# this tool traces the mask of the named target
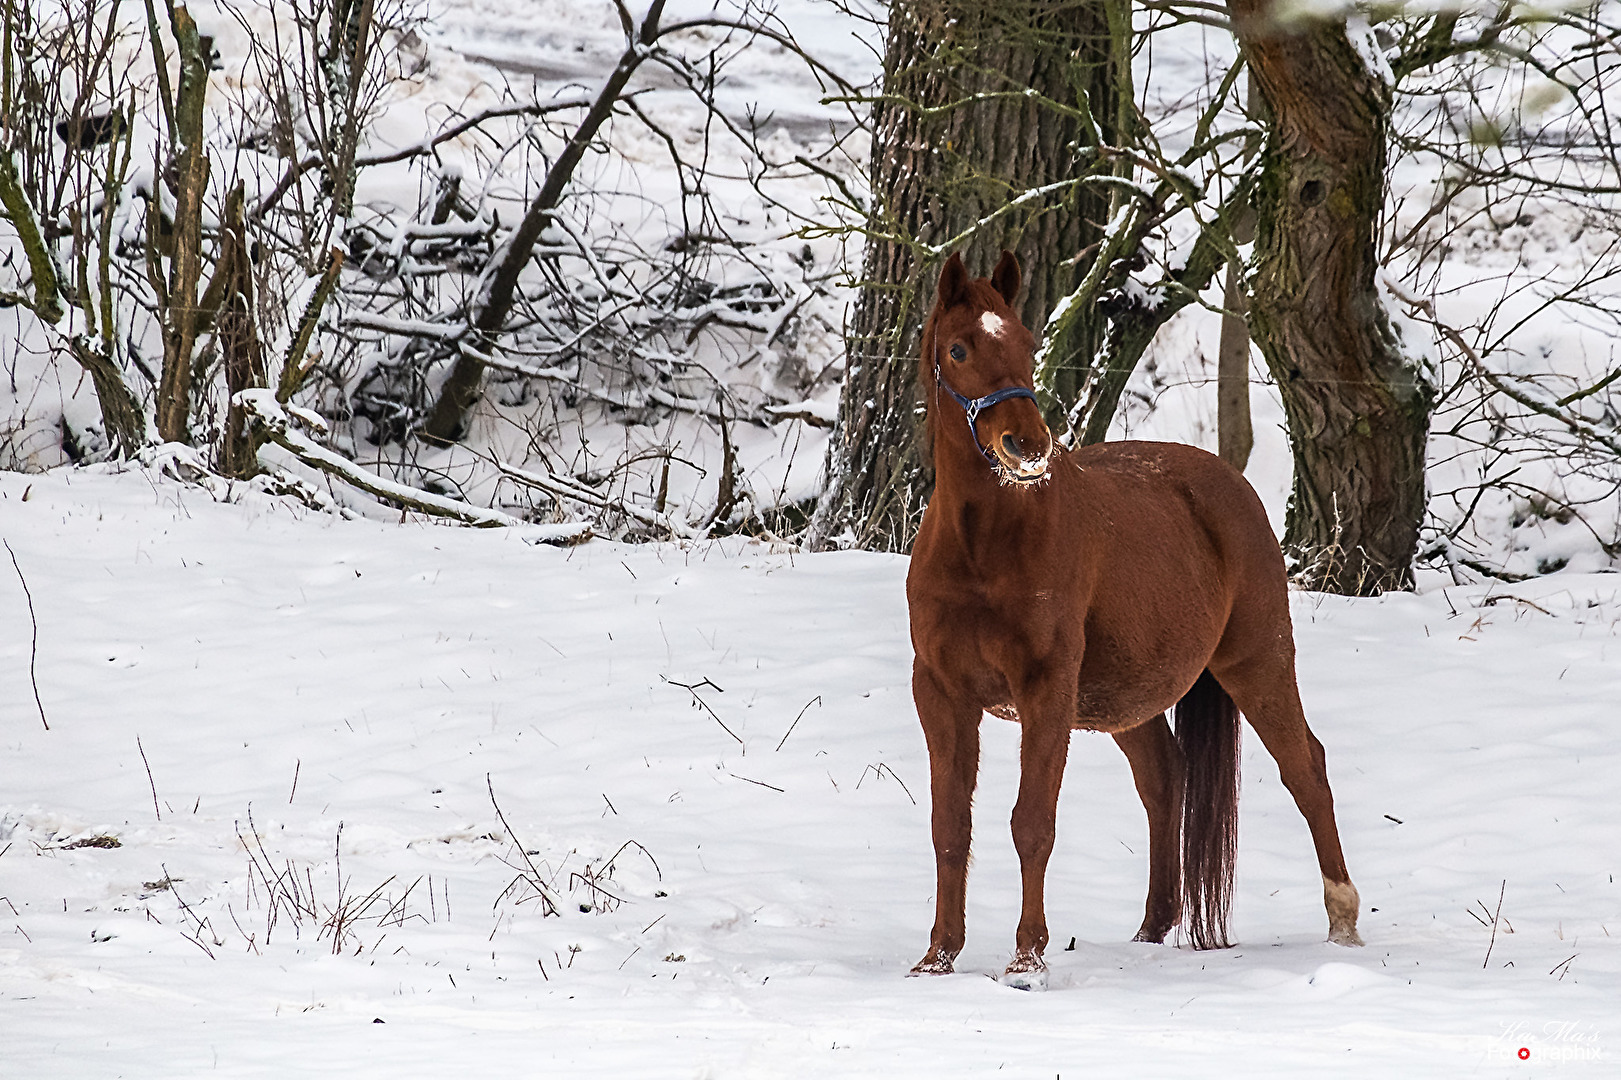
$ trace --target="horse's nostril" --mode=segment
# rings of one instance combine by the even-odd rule
[[[1001,444],[1010,459],[1016,461],[1021,460],[1023,456],[1020,451],[1014,438],[1011,433],[1005,433],[1002,437]]]

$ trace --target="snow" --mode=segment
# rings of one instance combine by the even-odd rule
[[[1388,59],[1364,13],[1357,11],[1348,11],[1345,18],[1347,39],[1363,63],[1369,78],[1377,87],[1390,88],[1397,81]]]
[[[790,403],[780,406],[770,406],[765,410],[768,415],[779,417],[797,417],[819,426],[830,427],[836,422],[838,410],[837,402],[822,401],[811,399]]]
[[[208,474],[198,450],[167,443],[126,467],[62,468],[61,423],[85,433],[98,421],[88,379],[42,365],[38,331],[7,322],[3,460],[32,474],[0,473],[0,535],[16,555],[0,572],[0,1077],[241,1075],[972,1076],[1506,1076],[1555,1066],[1614,1072],[1621,930],[1618,696],[1621,581],[1590,532],[1493,494],[1460,539],[1551,575],[1516,585],[1461,585],[1428,571],[1417,594],[1358,600],[1299,593],[1294,604],[1303,696],[1326,753],[1367,948],[1330,946],[1309,836],[1258,741],[1247,738],[1233,949],[1214,953],[1131,943],[1146,886],[1146,825],[1123,759],[1101,736],[1076,735],[1049,880],[1051,989],[1036,995],[999,985],[1018,914],[1017,862],[1006,825],[1017,782],[1018,728],[987,718],[966,948],[954,977],[906,979],[927,942],[934,890],[926,751],[911,707],[903,558],[850,551],[819,556],[748,539],[696,540],[714,506],[722,456],[694,377],[652,392],[683,412],[657,427],[574,410],[578,439],[536,456],[517,405],[489,398],[466,449],[422,452],[422,477],[447,478],[494,529],[450,528],[372,501],[270,447],[265,456],[305,482],[302,502]],[[368,154],[421,148],[449,115],[526,100],[574,100],[625,48],[612,4],[435,0],[418,69],[368,134]],[[840,284],[816,300],[808,269],[792,300],[697,354],[773,426],[733,423],[730,436],[756,506],[812,500],[838,401]],[[1452,326],[1488,325],[1499,273],[1518,267],[1561,284],[1603,257],[1609,234],[1546,206],[1500,227],[1467,227],[1435,282],[1390,277],[1397,295],[1438,298]],[[1132,380],[1111,433],[1214,445],[1215,314],[1189,306],[1166,326]],[[774,109],[767,149],[783,161],[849,127],[815,75],[781,49],[758,43],[731,62],[721,103],[734,118],[758,101]],[[1230,61],[1229,37],[1191,26],[1158,38],[1145,96],[1157,136],[1178,153],[1191,135],[1183,97],[1209,89]],[[601,201],[615,228],[661,245],[681,200],[661,142],[631,126],[614,136],[638,194]],[[1613,326],[1545,318],[1493,360],[1591,385],[1612,367]],[[404,164],[363,173],[356,210],[402,260],[420,243],[488,230],[488,223],[417,223],[420,180]],[[778,181],[773,209],[723,162],[711,181],[742,236],[799,265],[792,209],[819,213],[820,179]],[[875,71],[882,30],[823,0],[786,0],[777,12],[811,51],[857,81]],[[586,539],[584,522],[515,525],[514,482],[556,492],[684,539],[636,546]],[[1280,530],[1291,477],[1280,400],[1257,363],[1251,479]],[[648,66],[642,99],[690,143],[707,119]],[[447,332],[445,325],[349,307],[326,318],[387,337]],[[654,512],[661,459],[644,458],[654,482],[602,481],[600,465],[666,445],[667,511]],[[1399,221],[1424,213],[1435,170],[1406,162],[1394,180]],[[556,217],[546,243],[581,255],[577,272],[604,281],[577,221]],[[1432,506],[1473,465],[1436,437]],[[486,175],[464,138],[441,142],[435,175]],[[484,214],[516,197],[517,159],[469,196]],[[581,380],[580,364],[543,369],[500,352],[488,365],[549,383]],[[318,430],[325,402],[282,408],[258,394],[265,415]],[[245,50],[241,26],[216,18],[228,83]],[[593,155],[589,183],[617,192],[630,175]],[[350,433],[344,453],[386,473],[380,450]],[[1375,69],[1385,58],[1355,17],[1351,38]],[[815,309],[795,345],[778,335],[807,302]],[[817,275],[838,263],[836,242],[816,241]],[[1610,492],[1592,513],[1605,533],[1621,504]],[[710,9],[694,0],[672,5],[667,24]],[[1568,462],[1526,462],[1546,485]],[[1511,322],[1540,300],[1529,292],[1504,309]],[[317,281],[310,277],[285,306],[301,312]],[[1399,320],[1416,355],[1428,328]],[[302,452],[340,458],[286,427]],[[721,42],[695,29],[693,56]]]
[[[343,321],[346,325],[362,328],[382,330],[392,334],[421,336],[452,340],[465,333],[466,323],[431,323],[421,320],[394,319],[361,311],[350,313]]]
[[[5,1075],[76,1077],[223,1074],[737,1076],[1293,1076],[1504,1076],[1561,1063],[1596,1076],[1613,1069],[1621,972],[1621,810],[1612,794],[1621,756],[1613,706],[1621,689],[1621,577],[1562,573],[1513,586],[1461,586],[1427,577],[1419,594],[1357,600],[1297,593],[1294,608],[1304,700],[1327,755],[1348,861],[1363,898],[1363,950],[1329,945],[1307,830],[1254,737],[1246,739],[1233,950],[1206,952],[1131,943],[1144,896],[1146,825],[1123,759],[1101,736],[1076,734],[1049,879],[1051,990],[1033,995],[998,985],[1018,913],[1016,861],[1006,825],[1017,778],[1017,727],[987,717],[966,948],[954,977],[908,980],[933,918],[926,754],[911,706],[903,557],[851,552],[809,556],[736,538],[703,544],[530,546],[513,531],[343,519],[238,486],[228,503],[149,468],[0,473],[0,528],[34,597],[44,730],[27,680],[33,631],[19,582],[0,590],[0,1020]],[[249,889],[248,836],[267,863],[295,868],[323,911],[382,886],[399,919],[355,923],[342,951],[284,914],[266,942],[266,893]],[[519,889],[508,825],[561,902],[550,919]],[[599,873],[609,901],[570,875]],[[113,835],[119,848],[70,845]]]

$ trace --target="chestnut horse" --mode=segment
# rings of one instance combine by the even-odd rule
[[[1239,473],[1214,455],[1179,443],[1115,442],[1066,451],[1054,444],[1031,390],[1034,339],[1010,308],[1021,283],[1017,260],[1005,251],[990,278],[970,280],[959,255],[946,262],[922,339],[921,380],[926,389],[937,484],[914,545],[907,586],[914,651],[913,694],[929,750],[937,878],[936,917],[928,950],[913,974],[948,974],[964,942],[964,904],[981,720],[985,712],[1021,723],[1021,777],[1010,824],[1022,871],[1023,906],[1004,983],[1029,989],[1045,987],[1045,872],[1054,841],[1056,807],[1072,729],[1108,732],[1125,753],[1148,816],[1150,876],[1145,916],[1135,940],[1159,943],[1182,920],[1195,948],[1226,948],[1236,832],[1239,714],[1249,718],[1309,826],[1323,879],[1331,942],[1357,946],[1358,897],[1343,860],[1322,748],[1306,723],[1299,696],[1284,561],[1259,499]],[[1175,707],[1175,734],[1165,717]]]

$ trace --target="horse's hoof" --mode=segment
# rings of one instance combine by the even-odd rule
[[[1144,926],[1137,933],[1132,940],[1136,942],[1158,944],[1163,944],[1169,928],[1160,929]]]
[[[1361,947],[1365,945],[1354,924],[1354,925],[1331,928],[1328,938],[1328,942],[1347,947]]]
[[[1017,972],[1011,971],[1005,972],[1000,981],[1005,986],[1019,990],[1040,992],[1048,989],[1048,971],[1044,968]]]
[[[917,963],[908,973],[908,977],[947,975],[954,973],[953,957],[931,954]]]
[[[1029,991],[1045,991],[1048,987],[1048,969],[1041,957],[1033,955],[1017,955],[1007,968],[1000,981],[1004,985],[1012,988]]]

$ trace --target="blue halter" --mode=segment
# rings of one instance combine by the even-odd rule
[[[977,436],[977,417],[983,410],[1003,401],[1021,397],[1036,402],[1037,398],[1032,389],[1021,386],[1005,387],[978,398],[970,399],[959,393],[945,381],[940,367],[938,342],[936,340],[934,368],[937,388],[942,388],[963,408],[975,447],[993,468],[998,470],[1003,467],[984,446]]]

